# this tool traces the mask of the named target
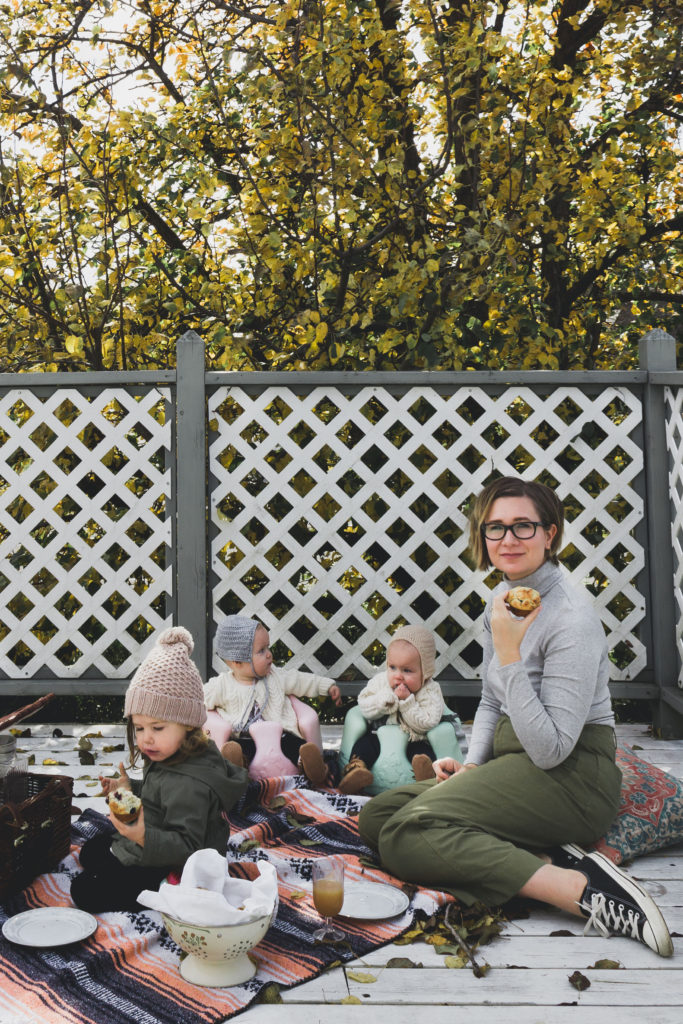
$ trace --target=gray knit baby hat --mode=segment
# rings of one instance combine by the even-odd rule
[[[251,663],[255,633],[260,624],[257,620],[244,616],[232,615],[225,618],[220,624],[217,631],[215,641],[215,649],[218,656],[226,661],[246,662]]]
[[[390,643],[399,640],[407,641],[417,650],[420,657],[424,684],[433,677],[435,669],[435,659],[436,653],[433,633],[425,627],[408,625],[400,627],[392,636]]]
[[[155,645],[135,672],[125,696],[124,714],[127,718],[134,714],[145,715],[159,720],[197,727],[202,726],[207,718],[202,681],[198,670],[190,657],[194,646],[193,638],[187,629],[179,626],[169,628],[160,634]]]

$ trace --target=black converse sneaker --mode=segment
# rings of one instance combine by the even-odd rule
[[[562,846],[552,847],[546,851],[548,856],[550,856],[552,865],[567,869],[576,869],[580,861],[587,855],[587,851],[575,844],[563,844]]]
[[[634,879],[603,855],[594,851],[585,855],[573,868],[587,876],[587,884],[578,906],[588,918],[584,934],[593,928],[606,937],[612,934],[618,934],[641,941],[661,956],[670,957],[673,953],[673,945],[668,928],[661,912],[654,901]]]

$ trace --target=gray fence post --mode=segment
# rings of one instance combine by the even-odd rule
[[[677,701],[666,701],[666,692],[680,696],[677,686],[678,656],[676,644],[675,603],[673,595],[674,568],[671,532],[671,504],[669,482],[669,457],[666,438],[666,412],[663,387],[649,382],[644,385],[643,406],[644,436],[644,460],[646,480],[646,511],[648,540],[647,563],[651,606],[650,615],[652,644],[650,655],[660,699],[653,706],[653,725],[665,737],[683,736],[683,718],[672,706]],[[648,372],[676,370],[675,339],[661,329],[654,329],[642,338],[639,345],[640,367]]]
[[[178,623],[189,629],[195,640],[193,659],[204,681],[207,677],[207,549],[205,369],[205,354],[203,341],[195,331],[188,331],[177,341],[176,491],[176,584]]]

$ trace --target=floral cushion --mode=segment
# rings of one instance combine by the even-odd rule
[[[639,758],[630,747],[618,746],[615,759],[623,774],[620,810],[612,826],[594,847],[616,863],[628,860],[683,840],[683,783],[670,774]]]

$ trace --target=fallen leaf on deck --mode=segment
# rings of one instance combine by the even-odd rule
[[[591,983],[589,979],[579,971],[576,971],[571,975],[567,977],[571,985],[579,991],[583,991],[590,987]]]
[[[376,982],[377,980],[376,976],[364,972],[348,970],[346,973],[349,980],[362,984],[368,984]]]
[[[411,943],[424,935],[424,927],[415,927],[394,940],[394,945],[402,945]]]
[[[96,755],[92,751],[86,750],[78,750],[79,760],[80,765],[94,765],[96,761]]]
[[[270,983],[265,985],[257,997],[256,1002],[271,1004],[279,1004],[283,1002],[282,997],[281,999],[279,986],[275,983]]]
[[[620,969],[622,966],[620,962],[608,959],[599,959],[593,966],[588,969]]]
[[[340,1000],[340,1004],[361,1004],[362,1000],[356,996],[352,995],[348,995]]]
[[[449,955],[444,958],[444,963],[447,968],[457,969],[461,969],[469,965],[469,961],[467,957],[460,954],[456,955]]]
[[[414,968],[422,968],[423,964],[414,962],[408,958],[404,957],[393,957],[387,962],[386,967],[394,969],[397,968],[403,969]]]
[[[125,745],[121,743],[121,744],[103,746],[102,750],[106,753],[117,752],[125,750]]]
[[[460,955],[462,952],[462,948],[454,944],[446,942],[448,943],[435,947],[435,952],[439,955]]]
[[[81,750],[91,750],[93,745],[91,741],[86,737],[84,736],[79,739],[78,744],[78,748]]]
[[[62,762],[51,758],[43,759],[42,764],[45,766],[66,766],[66,762]]]

